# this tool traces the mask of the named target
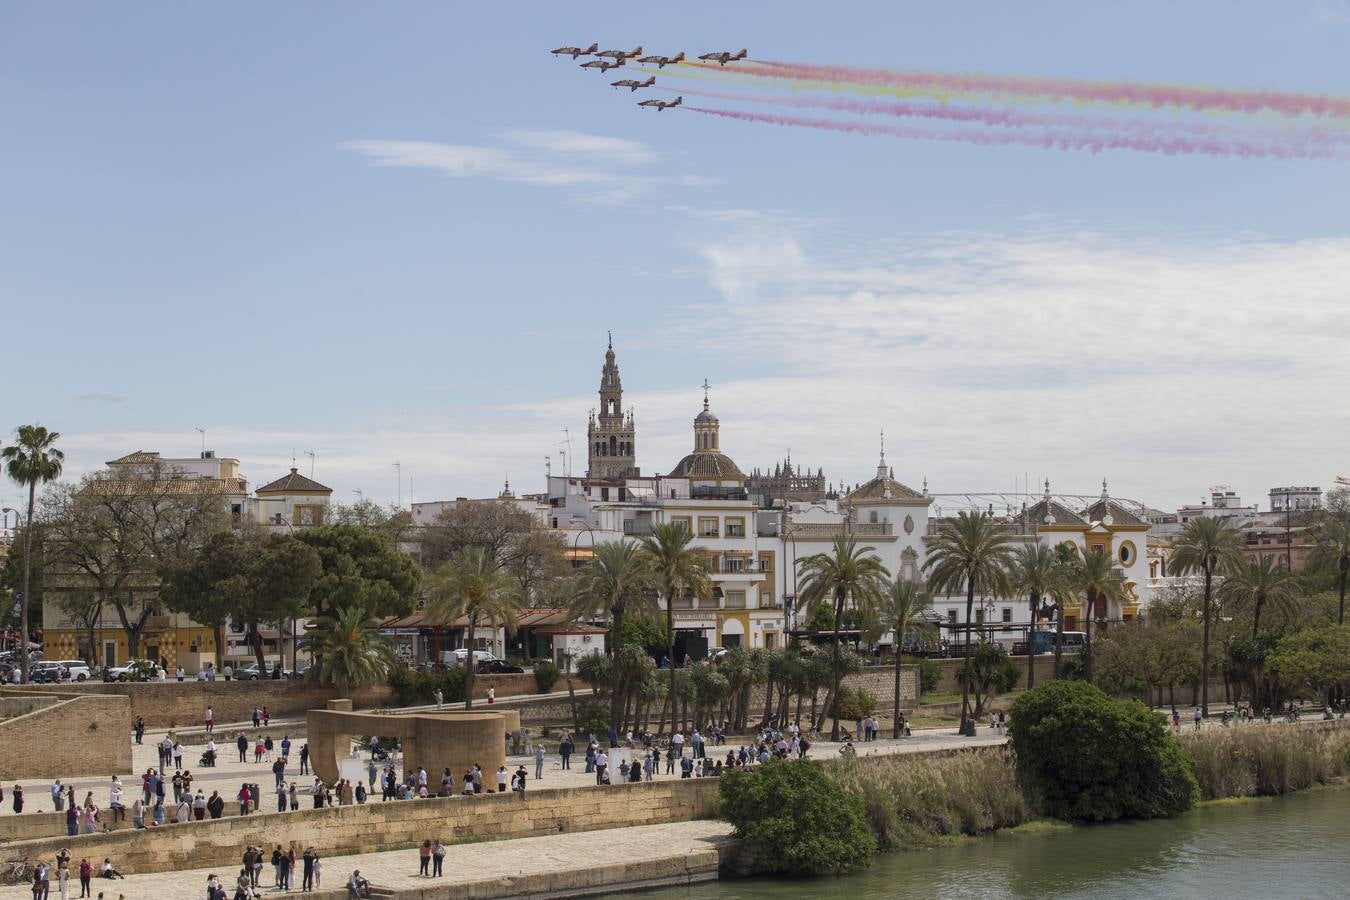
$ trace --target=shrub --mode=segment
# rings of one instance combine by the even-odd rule
[[[1114,701],[1093,685],[1076,681],[1057,681],[1036,688],[1020,697],[1013,705],[1009,730],[1025,785],[1043,799],[1046,814],[1065,819],[1106,820],[1128,817],[1146,818],[1173,815],[1191,808],[1200,794],[1190,759],[1167,730],[1164,718],[1136,701]]]
[[[434,701],[437,688],[442,690],[444,702],[462,702],[464,697],[465,670],[460,666],[435,672],[410,670],[402,666],[397,666],[390,672],[389,683],[394,690],[400,705],[404,706],[430,703]]]
[[[577,704],[577,724],[579,732],[599,735],[603,735],[608,732],[610,721],[610,712],[607,704],[594,700],[583,700]]]
[[[560,672],[556,664],[548,660],[542,660],[534,664],[533,673],[538,693],[546,693],[550,692],[560,677]]]
[[[719,781],[720,812],[755,856],[757,864],[771,872],[818,875],[840,873],[869,864],[877,847],[865,819],[863,799],[856,793],[843,789],[829,769],[813,759],[788,762],[773,760],[753,771],[729,771]]]
[[[877,708],[877,701],[874,695],[862,688],[855,690],[841,686],[839,700],[836,705],[840,720],[855,721],[870,715]]]
[[[935,661],[926,657],[905,656],[902,660],[903,664],[917,665],[919,669],[920,690],[923,695],[936,692],[940,682],[942,673],[941,666]]]

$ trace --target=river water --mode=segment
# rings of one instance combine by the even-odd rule
[[[743,879],[629,895],[636,900],[714,900],[809,897],[813,900],[876,900],[899,897],[982,898],[1083,898],[1092,900],[1186,898],[1307,900],[1350,897],[1350,790],[1324,790],[1267,800],[1204,808],[1174,819],[1084,826],[1062,831],[997,835],[930,850],[881,854],[868,870],[845,877],[801,880],[766,878]]]

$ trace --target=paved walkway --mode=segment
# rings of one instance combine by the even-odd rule
[[[542,897],[558,891],[567,884],[610,883],[624,874],[614,868],[621,863],[651,873],[686,870],[686,860],[702,860],[701,867],[716,870],[715,852],[717,843],[730,839],[731,826],[720,821],[697,821],[450,846],[447,853],[442,880],[418,875],[418,850],[410,849],[323,859],[321,889],[340,888],[356,868],[377,887],[399,889],[435,887],[438,882],[455,888],[455,896],[474,897],[509,896],[529,892]],[[94,888],[110,900],[121,894],[128,900],[161,900],[204,896],[207,877],[214,872],[233,881],[239,870],[221,868],[130,876],[117,882],[94,878]],[[0,900],[31,900],[31,888],[23,886],[0,886]],[[264,866],[262,882],[267,893],[284,893],[274,888],[271,864]],[[72,897],[78,894],[78,878],[73,879]],[[631,877],[618,884],[633,883]],[[58,895],[53,883],[52,896]]]
[[[237,810],[235,798],[243,782],[259,783],[262,794],[262,810],[275,811],[276,796],[270,761],[255,763],[252,742],[243,763],[239,762],[234,739],[239,730],[218,728],[218,766],[204,769],[196,765],[205,745],[185,746],[184,768],[193,774],[193,791],[200,787],[208,798],[217,789],[227,801],[227,810]],[[974,738],[959,737],[951,727],[916,731],[912,737],[895,740],[889,738],[855,744],[859,755],[908,753],[1002,744],[1007,738],[992,733],[985,725]],[[554,739],[548,742],[543,781],[534,781],[535,766],[533,756],[508,756],[508,769],[524,764],[534,787],[580,787],[595,784],[595,775],[586,773],[584,747],[571,758],[571,769],[563,770]],[[146,733],[143,745],[133,745],[133,771],[118,773],[123,783],[124,803],[129,807],[139,793],[142,773],[159,762],[155,743],[165,735],[164,731]],[[86,792],[93,791],[96,805],[107,808],[111,772],[105,777],[60,777],[63,785],[75,785],[77,802],[83,802]],[[24,814],[54,812],[50,796],[51,780],[37,782],[27,779],[22,780],[25,792]],[[299,775],[298,753],[303,741],[293,741],[291,760],[285,772],[288,781],[295,781],[301,794],[301,809],[312,807],[303,790],[313,782],[313,775]],[[821,740],[813,744],[809,756],[818,759],[837,757],[841,744]],[[251,738],[260,733],[272,734],[278,753],[285,728],[253,729],[244,732]],[[730,740],[726,746],[706,748],[709,759],[725,759],[728,749],[738,749],[741,744]],[[13,784],[6,784],[6,796],[0,815],[14,816],[10,796]],[[680,778],[678,764],[673,774],[664,774],[664,758],[657,779]],[[434,787],[440,783],[440,773],[429,771],[429,781]],[[167,808],[168,818],[172,820],[173,810]],[[377,789],[374,802],[380,802]],[[171,806],[172,793],[166,793]]]

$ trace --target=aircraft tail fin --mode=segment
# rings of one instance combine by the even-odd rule
[[[681,96],[677,96],[676,100],[670,105],[677,106],[682,105],[682,94]]]
[[[746,48],[742,48],[738,53],[736,58],[740,59],[744,59],[748,55],[748,51]]]
[[[683,61],[685,58],[685,51],[680,51],[673,59],[672,61],[675,62]]]
[[[587,50],[586,53],[593,53],[598,51],[598,43],[593,42]]]

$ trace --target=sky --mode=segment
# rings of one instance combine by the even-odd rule
[[[881,430],[898,479],[937,492],[1008,490],[1049,478],[1055,491],[1122,495],[1168,509],[1229,483],[1251,502],[1277,484],[1331,484],[1350,469],[1350,203],[1350,162],[1053,150],[864,136],[649,109],[601,75],[546,52],[559,45],[643,46],[649,54],[748,48],[754,60],[1350,94],[1350,2],[724,4],[338,4],[0,3],[0,348],[5,376],[0,429],[36,421],[60,432],[71,478],[135,449],[237,457],[254,487],[299,466],[335,490],[335,499],[423,500],[543,490],[544,469],[584,471],[587,413],[595,404],[607,332],[612,332],[644,474],[669,471],[689,449],[706,377],[726,452],[745,470],[791,457],[836,482],[866,481],[875,469]]]

